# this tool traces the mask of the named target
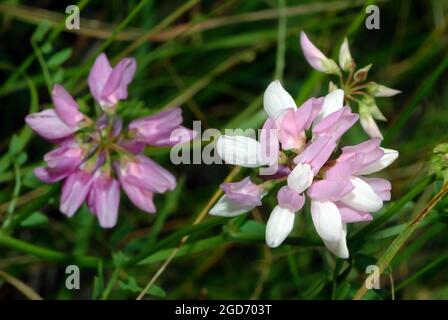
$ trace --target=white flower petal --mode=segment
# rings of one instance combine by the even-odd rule
[[[380,159],[373,163],[361,169],[356,174],[363,175],[374,173],[379,171],[387,167],[393,163],[397,158],[399,156],[399,152],[396,150],[391,149],[381,148],[384,152],[384,154]]]
[[[314,175],[310,165],[305,163],[305,164],[300,163],[289,173],[287,180],[288,187],[298,193],[302,193],[304,191],[310,186],[313,181]]]
[[[325,96],[322,108],[321,110],[314,121],[314,124],[317,124],[323,119],[330,114],[342,108],[344,103],[344,92],[342,89],[338,89],[331,92]]]
[[[288,209],[276,206],[273,210],[268,220],[266,227],[266,242],[268,246],[274,248],[279,246],[286,238],[292,230],[294,225],[295,213]]]
[[[378,138],[383,139],[383,136],[377,124],[371,114],[363,114],[361,113],[360,119],[360,123],[365,132],[372,138]]]
[[[350,52],[347,38],[345,38],[340,48],[339,53],[339,65],[341,69],[345,71],[349,71],[353,66],[353,60]]]
[[[375,193],[368,183],[361,179],[357,177],[351,177],[350,180],[354,187],[354,189],[349,193],[342,198],[341,201],[342,202],[353,209],[365,212],[375,212],[382,208],[383,202],[380,196]]]
[[[216,150],[219,156],[228,164],[239,165],[245,167],[258,167],[267,164],[266,160],[261,156],[261,144],[256,140],[249,137],[243,136],[231,136],[221,135],[217,141]]]
[[[311,201],[311,211],[313,223],[319,236],[325,241],[339,241],[342,236],[342,222],[340,213],[337,207],[333,202],[329,201]]]
[[[324,241],[324,243],[328,250],[338,257],[344,259],[348,259],[349,257],[349,252],[347,247],[346,238],[347,232],[347,228],[345,223],[343,223],[342,226],[342,236],[340,240],[332,242],[333,241]]]
[[[296,104],[294,100],[291,96],[282,86],[279,80],[274,80],[276,81],[271,82],[265,91],[263,101],[264,109],[271,118],[275,120],[277,119],[288,109],[294,108],[295,109],[297,108]]]
[[[219,200],[212,208],[209,212],[210,215],[228,217],[232,217],[240,215],[245,213],[253,209],[256,206],[250,206],[246,205],[238,204],[232,201],[225,195],[223,195]]]

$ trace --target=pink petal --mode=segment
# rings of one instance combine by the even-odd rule
[[[25,119],[26,123],[37,133],[41,136],[51,141],[60,139],[68,137],[73,134],[77,129],[70,127],[59,118],[54,109],[47,109],[40,112],[28,115]]]
[[[263,126],[260,134],[261,154],[262,161],[265,163],[276,164],[278,159],[279,146],[279,142],[278,137],[279,133],[275,122],[272,118],[268,117]]]
[[[257,206],[261,205],[261,200],[263,189],[251,181],[249,177],[247,177],[241,181],[230,183],[224,183],[219,186],[225,193],[229,199],[238,204],[252,206]]]
[[[135,185],[124,180],[120,174],[118,174],[121,186],[132,203],[141,210],[150,213],[155,213],[156,209],[153,200],[153,193],[148,190],[139,187]]]
[[[334,180],[341,180],[346,179],[353,175],[363,164],[364,155],[360,153],[357,153],[348,158],[343,161],[338,160],[326,171],[324,175],[325,179]]]
[[[308,188],[307,195],[312,199],[318,201],[337,201],[347,194],[352,191],[354,187],[348,179],[346,180],[342,180],[338,181],[332,180],[320,180],[315,182]]]
[[[163,193],[169,190],[175,189],[176,185],[175,177],[168,171],[152,160],[142,155],[137,155],[137,161],[130,161],[125,163],[122,172],[122,176],[121,180],[128,182],[140,188],[146,189],[149,191],[159,193]]]
[[[330,136],[319,136],[312,142],[307,146],[305,150],[298,155],[294,160],[294,163],[307,163],[311,165],[314,174],[317,174],[320,169],[327,161],[331,155],[336,146],[336,141]]]
[[[352,113],[350,107],[345,107],[335,112],[332,113],[326,117],[316,125],[313,129],[313,134],[317,136],[327,135],[331,136],[335,139],[339,139],[348,129],[354,125],[359,118],[359,114]]]
[[[92,178],[91,174],[83,170],[78,170],[68,176],[63,185],[60,203],[60,211],[64,214],[70,217],[74,215],[86,198],[90,188],[92,182]]]
[[[117,221],[120,196],[120,185],[117,180],[116,180],[104,175],[100,175],[94,179],[92,186],[92,190],[94,195],[94,211],[98,218],[101,227],[106,228],[111,228],[115,226]]]
[[[266,180],[273,180],[283,178],[288,176],[291,171],[291,169],[287,166],[279,163],[277,171],[274,174],[264,175],[260,172],[259,178]]]
[[[60,85],[56,84],[53,88],[52,93],[52,99],[55,106],[55,110],[59,118],[69,126],[74,128],[84,118],[83,114],[79,110],[79,106],[70,94]]]
[[[105,101],[107,106],[112,106],[116,104],[119,100],[126,99],[128,95],[128,86],[132,80],[134,76],[136,69],[136,63],[135,59],[131,58],[124,58],[118,63],[110,74],[109,78],[108,78],[101,95],[101,99]]]
[[[102,94],[109,77],[113,70],[108,60],[107,56],[102,52],[96,59],[91,69],[90,73],[88,77],[88,84],[91,92],[94,98],[97,102],[101,104],[103,102],[102,98]]]
[[[311,42],[303,31],[302,31],[300,35],[300,42],[303,53],[306,59],[311,66],[315,69],[322,72],[325,71],[322,61],[327,59],[325,55]]]
[[[138,119],[131,122],[129,126],[130,130],[135,132],[138,138],[150,145],[162,145],[167,143],[171,143],[170,139],[172,131],[180,126],[182,122],[182,110],[179,108],[174,108],[169,110],[158,113],[154,115]]]
[[[384,151],[379,147],[381,140],[377,138],[374,138],[354,146],[349,146],[342,148],[342,153],[338,160],[341,161],[351,157],[354,153],[360,153],[364,156],[362,164],[366,166],[380,159],[384,155]]]
[[[366,221],[371,221],[373,218],[371,214],[367,212],[358,211],[351,208],[339,202],[338,201],[337,206],[341,215],[342,222],[345,223],[352,223]]]
[[[305,197],[304,196],[297,193],[291,189],[287,186],[283,186],[279,191],[277,195],[277,198],[279,206],[290,210],[293,212],[298,212],[303,206],[305,201]]]
[[[388,180],[380,178],[370,178],[362,177],[362,181],[363,180],[368,183],[375,193],[379,195],[383,201],[389,201],[391,198],[391,188],[392,188],[391,184]]]
[[[39,180],[45,183],[53,183],[61,180],[67,177],[73,171],[52,171],[47,168],[39,167],[37,167],[34,171],[34,173]]]

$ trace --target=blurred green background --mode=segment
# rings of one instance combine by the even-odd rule
[[[364,269],[382,257],[393,241],[441,188],[441,182],[428,177],[428,163],[433,147],[447,138],[448,118],[448,97],[447,82],[448,48],[447,25],[448,1],[307,1],[291,0],[241,1],[231,0],[209,1],[81,1],[74,3],[47,0],[25,1],[14,0],[0,2],[0,223],[0,299],[20,299],[38,294],[47,299],[135,298],[158,271],[165,271],[152,282],[146,298],[243,299],[351,299],[367,277]],[[191,128],[193,119],[202,121],[202,128],[259,128],[266,116],[262,108],[262,93],[272,80],[278,77],[299,105],[308,98],[326,94],[330,78],[314,71],[306,62],[299,48],[299,33],[302,29],[325,54],[335,58],[344,37],[348,37],[352,54],[358,67],[373,63],[368,79],[403,91],[401,95],[376,100],[388,121],[379,125],[386,138],[382,146],[399,150],[399,160],[381,175],[393,181],[393,199],[376,215],[377,223],[349,226],[351,259],[339,262],[324,248],[315,232],[307,209],[302,212],[287,244],[273,250],[264,245],[264,226],[275,200],[275,194],[266,198],[265,205],[240,218],[216,221],[207,217],[193,228],[191,224],[207,210],[207,204],[232,168],[224,165],[171,165],[168,149],[150,150],[146,153],[178,176],[178,188],[171,193],[156,196],[157,214],[148,215],[139,211],[123,196],[118,224],[113,230],[103,230],[84,206],[71,220],[58,212],[60,185],[42,185],[32,172],[52,146],[24,127],[24,118],[29,112],[51,107],[49,89],[53,83],[62,83],[76,98],[85,112],[93,114],[93,101],[87,89],[86,77],[98,52],[106,52],[114,63],[125,55],[137,58],[137,73],[129,88],[129,99],[122,108],[127,120],[173,106],[182,106],[186,126]],[[448,299],[448,238],[448,200],[441,200],[402,246],[381,278],[381,290],[369,290],[365,299]],[[67,290],[65,267],[71,263],[81,267],[81,286],[80,290]],[[75,3],[80,9],[80,30],[65,29],[66,7]],[[380,10],[380,30],[367,30],[365,6],[376,4]],[[357,124],[344,139],[347,144],[368,138]],[[169,265],[162,265],[187,233],[189,237]],[[139,264],[125,264],[124,260],[140,257]],[[237,180],[245,174],[234,170],[232,174]],[[18,280],[27,285],[18,290]]]

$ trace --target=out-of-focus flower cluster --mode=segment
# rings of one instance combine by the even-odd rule
[[[44,156],[46,166],[34,169],[36,176],[46,184],[64,180],[60,202],[60,211],[69,217],[73,216],[85,201],[91,212],[96,215],[101,226],[108,229],[116,225],[118,216],[121,186],[130,200],[141,210],[151,213],[156,211],[153,199],[154,193],[164,193],[176,187],[176,179],[171,173],[143,154],[146,145],[157,146],[171,146],[188,141],[196,136],[194,132],[181,126],[182,120],[181,110],[177,108],[132,121],[126,130],[122,130],[123,122],[117,111],[118,103],[128,97],[128,86],[131,82],[136,71],[136,61],[132,58],[123,58],[113,69],[104,53],[96,58],[88,77],[89,89],[95,101],[100,105],[102,112],[98,119],[94,120],[79,111],[79,105],[62,85],[55,85],[52,92],[53,108],[29,115],[25,119],[27,124],[38,134],[56,145],[56,148]]]

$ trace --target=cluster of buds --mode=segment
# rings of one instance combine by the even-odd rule
[[[154,193],[164,193],[176,187],[176,179],[171,173],[143,154],[146,145],[157,146],[171,146],[194,139],[195,132],[181,126],[182,120],[181,109],[176,108],[139,119],[131,121],[127,129],[123,131],[123,122],[117,111],[119,102],[128,97],[128,87],[134,76],[136,69],[136,61],[132,58],[123,58],[113,69],[104,53],[97,57],[88,77],[89,89],[95,101],[100,105],[102,112],[96,122],[81,112],[78,104],[68,92],[60,85],[55,85],[52,91],[53,108],[29,115],[24,120],[39,135],[57,145],[55,149],[43,156],[47,166],[35,168],[35,175],[46,184],[64,180],[60,202],[60,211],[68,217],[73,216],[85,201],[91,212],[97,216],[100,225],[104,228],[110,228],[116,225],[118,216],[120,197],[120,184],[130,200],[140,209],[153,214],[156,210],[153,200]]]
[[[434,148],[432,157],[430,161],[430,173],[435,175],[438,179],[442,179],[446,184],[448,181],[448,143],[441,143]]]
[[[386,119],[378,107],[375,100],[376,97],[391,97],[401,92],[372,81],[366,82],[368,73],[372,65],[370,64],[357,70],[355,62],[351,55],[347,39],[344,39],[339,51],[339,65],[333,60],[327,57],[310,41],[305,33],[301,31],[300,40],[301,48],[308,63],[315,69],[326,74],[339,76],[340,88],[344,90],[346,99],[358,105],[360,117],[360,124],[368,135],[373,138],[383,138],[381,133],[375,120],[386,121]],[[329,89],[332,91],[338,88],[336,84],[330,82]],[[346,79],[343,74],[348,74]]]

